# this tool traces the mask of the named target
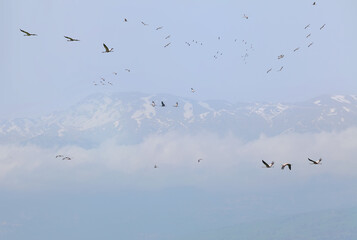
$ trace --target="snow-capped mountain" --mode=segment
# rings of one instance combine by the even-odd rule
[[[234,104],[224,101],[208,101],[202,102],[170,95],[161,94],[157,95],[148,95],[137,93],[119,93],[115,94],[99,94],[90,96],[67,111],[53,114],[37,119],[17,119],[0,122],[0,143],[18,142],[25,143],[33,143],[48,146],[72,144],[76,144],[86,147],[92,147],[110,138],[115,138],[119,143],[126,144],[138,142],[150,134],[166,133],[170,131],[177,131],[195,134],[199,132],[213,132],[223,135],[228,133],[233,134],[243,139],[253,139],[258,137],[262,134],[272,136],[290,132],[298,132],[298,133],[342,130],[357,125],[357,96],[353,95],[344,96],[342,95],[324,96],[304,102],[292,104],[272,103],[240,103]],[[156,103],[156,107],[152,107],[152,100]],[[161,107],[161,101],[165,103],[165,107]],[[173,106],[178,102],[178,107]]]

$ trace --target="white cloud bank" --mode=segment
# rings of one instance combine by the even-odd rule
[[[244,142],[233,136],[219,137],[215,135],[205,134],[190,136],[174,132],[163,135],[154,135],[147,138],[141,143],[136,145],[119,145],[113,140],[105,142],[97,148],[87,150],[76,146],[69,146],[59,149],[50,149],[32,145],[0,145],[0,189],[46,189],[56,187],[60,188],[76,186],[85,187],[115,187],[123,188],[137,186],[146,188],[185,185],[189,185],[206,188],[207,187],[233,184],[240,185],[250,185],[263,184],[267,181],[278,182],[283,179],[287,184],[292,181],[306,181],[317,176],[330,176],[338,178],[351,178],[357,181],[357,128],[353,128],[340,132],[312,134],[289,134],[272,137],[263,137],[250,142]],[[261,162],[262,158],[268,162],[274,161],[276,165],[274,169],[263,169]],[[289,162],[293,164],[293,171],[280,171],[280,163]],[[322,158],[322,165],[314,166],[307,161],[308,157],[315,159]],[[58,154],[63,154],[71,157],[72,161],[65,161],[54,158]],[[198,158],[204,158],[201,163],[196,162]],[[156,163],[158,169],[153,168]]]

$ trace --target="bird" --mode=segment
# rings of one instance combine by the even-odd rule
[[[314,1],[312,5],[316,5],[316,1],[315,3]]]
[[[283,53],[282,55],[279,55],[278,58],[279,59],[285,58],[284,57]]]
[[[266,73],[269,73],[272,69],[271,67]]]
[[[170,36],[172,35],[168,35],[168,36],[164,38],[166,39],[170,38]]]
[[[124,17],[124,22],[128,22],[129,21],[125,18]]]
[[[145,26],[149,25],[147,24],[142,21],[140,22]]]
[[[161,101],[161,106],[164,107],[165,107],[165,105],[163,101]]]
[[[191,87],[191,92],[194,93],[196,91],[192,88]]]
[[[56,158],[62,157],[63,158],[65,156],[61,155],[56,155]]]
[[[298,49],[299,50],[300,47],[296,48],[294,50],[295,53]]]
[[[117,75],[117,72],[113,72],[114,75]]]
[[[28,32],[21,29],[20,30],[20,31],[26,34],[23,36],[37,36],[37,34],[33,34]]]
[[[66,156],[67,157],[62,158],[62,160],[71,160],[71,158]]]
[[[125,69],[125,71],[130,72],[132,70],[128,69]]]
[[[291,164],[289,163],[286,163],[282,164],[281,170],[282,169],[283,170],[287,165],[290,171],[291,169]]]
[[[313,42],[312,42],[307,46],[309,47],[313,45]]]
[[[186,42],[185,42],[189,47],[190,45],[190,43]]]
[[[199,163],[204,159],[201,158],[197,160],[198,162]]]
[[[307,25],[306,25],[304,29],[306,29],[311,25],[309,24]]]
[[[69,40],[66,40],[70,42],[73,41],[81,41],[79,39],[75,39],[67,36],[63,36],[67,39]]]
[[[325,26],[327,24],[323,24],[320,28],[321,31]]]
[[[309,38],[311,35],[311,33],[307,35],[306,38]]]
[[[317,161],[311,160],[313,159],[308,158],[309,161],[313,163],[312,164],[318,165],[316,164],[321,164],[322,158],[321,158]]]
[[[178,102],[176,102],[176,105],[175,103],[174,107],[178,107]]]
[[[271,163],[272,164],[267,164],[263,159],[262,162],[265,166],[267,168],[271,168],[274,164],[273,160]]]
[[[161,27],[157,27],[156,30],[159,30],[163,28],[163,26],[159,26]]]
[[[165,47],[169,46],[171,43],[170,41],[169,43],[164,46]]]
[[[154,165],[154,168],[158,168],[158,166],[156,165]]]
[[[243,18],[248,19],[248,15],[247,17],[244,13]]]
[[[154,101],[153,100],[151,104],[154,108],[156,105]]]
[[[283,66],[277,71],[282,71],[282,70],[284,66]]]
[[[103,45],[105,49],[105,51],[101,53],[106,53],[113,52],[113,48],[109,49],[106,45],[106,44],[103,43]]]

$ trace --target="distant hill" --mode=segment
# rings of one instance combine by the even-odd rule
[[[228,133],[247,140],[256,139],[262,134],[273,136],[292,132],[303,133],[310,132],[314,133],[325,131],[329,132],[342,130],[351,127],[357,126],[357,96],[353,95],[345,96],[340,95],[322,96],[305,102],[295,103],[231,103],[224,101],[198,101],[165,94],[149,95],[138,93],[118,93],[114,94],[98,94],[90,96],[66,111],[56,113],[36,119],[11,119],[0,122],[0,143],[30,143],[47,146],[74,144],[89,148],[99,144],[108,138],[115,138],[118,143],[127,144],[141,142],[147,135],[165,133],[171,131],[178,131],[192,134],[204,132],[211,132],[223,135]],[[161,101],[165,103],[166,107],[161,107]],[[153,100],[156,104],[155,108],[151,105]],[[178,102],[178,107],[173,106]]]

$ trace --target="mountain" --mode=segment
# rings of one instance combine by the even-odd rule
[[[173,131],[178,131],[193,134],[201,132],[212,132],[221,135],[232,134],[246,140],[256,139],[262,134],[273,136],[294,132],[301,133],[311,132],[313,133],[325,131],[329,132],[342,130],[351,127],[357,126],[357,95],[338,95],[324,96],[300,103],[238,103],[234,104],[224,101],[200,101],[164,94],[150,95],[139,93],[116,93],[114,94],[96,94],[88,97],[64,112],[58,112],[36,119],[25,118],[2,121],[0,125],[0,143],[31,143],[46,146],[56,146],[74,144],[89,148],[97,145],[110,138],[115,138],[118,143],[125,144],[137,143],[150,134],[161,134]],[[161,107],[161,100],[165,103],[166,107]],[[155,107],[151,106],[152,100],[156,103]],[[173,107],[177,101],[179,103],[178,107]]]

